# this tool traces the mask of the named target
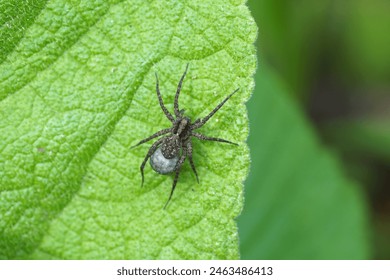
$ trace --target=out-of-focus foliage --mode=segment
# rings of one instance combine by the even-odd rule
[[[364,232],[372,232],[371,244],[373,251],[368,250],[356,251],[348,258],[390,258],[390,244],[388,240],[390,233],[390,139],[389,135],[390,119],[390,31],[390,2],[386,0],[333,1],[329,0],[312,1],[308,0],[291,1],[285,0],[249,0],[248,4],[259,27],[258,52],[261,56],[258,70],[260,78],[270,67],[285,85],[286,92],[297,101],[303,114],[309,119],[308,125],[314,126],[317,136],[328,149],[335,151],[342,164],[337,167],[342,175],[356,182],[355,189],[361,189],[368,202],[370,213],[365,213],[372,219],[366,228],[360,228]],[[244,233],[248,231],[249,222],[243,222],[251,209],[245,208],[240,225],[242,236],[242,256],[247,258],[272,256],[282,258],[309,258],[306,249],[293,255],[288,253],[275,255],[270,254],[262,236],[267,229],[262,229],[257,238],[253,233],[251,242]],[[251,174],[247,182],[247,207],[251,205],[250,201],[254,199],[253,181],[256,176],[261,176],[261,160],[264,147],[260,146],[261,140],[250,141],[252,159]],[[270,215],[261,204],[270,202],[263,196],[257,203],[264,212],[252,212],[253,228],[260,223],[266,227]],[[251,139],[261,139],[268,134],[261,120],[251,118]],[[264,93],[264,79],[257,78],[255,95],[276,94],[276,89],[268,88]],[[274,212],[289,210],[290,206],[282,203],[285,194],[281,193],[271,201],[276,205]],[[263,99],[254,96],[249,105],[250,116],[255,111],[261,110]],[[285,244],[287,234],[273,232],[271,244]],[[367,248],[355,238],[356,232],[349,229],[350,241],[355,243],[356,248]],[[319,224],[311,232],[323,228],[327,215],[318,215]],[[273,213],[273,223],[282,225],[282,216]],[[347,257],[345,251],[349,247],[339,245],[339,257]],[[327,244],[320,243],[322,231],[318,231],[317,240],[318,244],[310,244],[319,248]],[[291,182],[286,182],[284,188],[287,194],[290,190]],[[320,183],[313,178],[312,184],[314,188]],[[268,186],[256,186],[262,190]],[[337,219],[337,214],[329,212]],[[286,230],[285,225],[278,228]],[[278,152],[274,151],[273,155],[278,156]],[[280,174],[280,178],[284,178],[285,174]],[[285,142],[291,140],[285,137]],[[303,232],[299,237],[305,237]],[[260,251],[253,254],[255,249]],[[339,258],[333,254],[332,258]]]
[[[367,213],[361,189],[342,174],[339,163],[331,154],[318,144],[317,139],[286,91],[284,84],[264,67],[257,73],[255,93],[248,106],[251,123],[251,133],[248,142],[251,148],[252,163],[250,176],[247,181],[245,209],[239,220],[242,258],[249,259],[363,259],[369,257],[369,246],[367,230]]]
[[[342,7],[338,7],[343,13],[339,15],[337,19],[342,22],[342,32],[339,31],[343,43],[341,47],[339,59],[334,61],[339,69],[340,78],[344,79],[348,78],[349,86],[356,88],[363,86],[375,87],[380,86],[389,85],[390,71],[390,1],[386,0],[359,0],[355,1],[347,1],[348,5]],[[336,21],[333,29],[337,28]],[[334,53],[339,53],[335,49]],[[338,6],[342,6],[341,2]]]

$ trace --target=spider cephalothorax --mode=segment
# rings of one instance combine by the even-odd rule
[[[182,83],[188,69],[188,64],[179,82],[174,101],[174,111],[175,117],[168,111],[164,104],[160,93],[158,77],[156,72],[156,90],[160,106],[166,116],[172,122],[172,127],[161,130],[142,140],[133,147],[140,145],[150,140],[163,135],[170,134],[159,139],[151,146],[140,167],[142,179],[142,187],[144,182],[144,169],[146,162],[150,159],[150,164],[155,171],[161,174],[168,174],[175,171],[175,175],[170,195],[164,207],[165,208],[172,197],[174,191],[177,183],[181,168],[186,158],[188,157],[191,167],[196,177],[198,184],[199,182],[198,175],[192,157],[193,148],[191,138],[194,137],[203,140],[222,142],[236,145],[238,144],[220,138],[210,137],[194,131],[203,126],[224,104],[238,89],[229,95],[204,118],[200,118],[192,123],[189,117],[184,115],[184,110],[179,110],[179,103],[178,101]]]

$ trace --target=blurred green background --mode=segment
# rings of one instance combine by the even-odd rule
[[[248,142],[251,149],[252,164],[250,174],[246,182],[244,211],[238,220],[240,239],[241,259],[390,259],[390,31],[390,0],[365,0],[343,1],[320,0],[316,1],[302,0],[293,1],[279,0],[249,0],[248,5],[259,27],[259,35],[257,43],[258,57],[258,69],[255,77],[256,89],[248,105],[250,121],[250,135]]]

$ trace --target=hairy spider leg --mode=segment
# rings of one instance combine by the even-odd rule
[[[238,146],[238,144],[221,138],[211,137],[206,136],[200,133],[194,132],[192,132],[191,135],[201,140],[213,141],[226,143],[236,145]]]
[[[162,142],[162,141],[166,138],[164,137],[155,142],[150,148],[141,165],[140,168],[142,179],[141,187],[143,187],[144,181],[144,168],[146,163],[152,154],[156,151],[158,147]]]
[[[142,140],[138,143],[135,145],[130,147],[132,148],[136,147],[150,140],[165,134],[169,133],[171,130],[171,128],[167,128],[169,129],[164,129],[159,131],[148,137]]]
[[[179,109],[179,105],[178,101],[180,92],[181,91],[182,83],[184,79],[188,69],[189,65],[189,63],[187,63],[186,68],[179,82],[176,93],[174,103],[174,110],[176,118],[180,117],[181,115],[181,113]]]
[[[172,123],[174,122],[174,118],[169,111],[168,111],[163,102],[159,88],[159,82],[157,72],[155,72],[156,80],[156,91],[158,98],[160,106],[166,116]]]
[[[204,118],[196,120],[191,127],[194,130],[199,128],[203,126],[218,110],[223,106],[225,102],[239,90],[239,88],[238,87],[235,91],[228,96],[219,104]]]
[[[199,184],[198,174],[197,173],[192,157],[192,152],[193,148],[192,147],[192,143],[190,139],[189,140],[186,144],[187,153],[191,167],[196,177],[198,184]]]
[[[181,168],[187,156],[187,149],[183,148],[183,153],[180,158],[176,165],[175,170],[176,170],[174,180],[172,186],[170,195],[164,207],[165,210],[167,206],[172,197],[173,194],[176,187],[177,182],[179,177],[180,171]]]

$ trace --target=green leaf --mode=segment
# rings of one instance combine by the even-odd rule
[[[248,149],[245,143],[248,133],[248,121],[244,103],[249,97],[253,88],[253,75],[256,63],[253,43],[256,36],[256,27],[243,1],[203,1],[199,3],[175,1],[90,1],[75,4],[59,0],[48,2],[37,16],[25,14],[29,19],[22,37],[11,31],[5,34],[15,38],[7,38],[7,55],[0,68],[0,258],[19,259],[29,258],[44,259],[176,259],[226,259],[239,258],[236,219],[242,208],[242,186],[249,167]],[[191,118],[203,117],[236,88],[241,88],[201,130],[204,134],[227,139],[239,143],[239,147],[210,142],[194,141],[194,160],[201,181],[198,185],[189,165],[185,163],[176,190],[167,210],[162,210],[172,187],[172,176],[157,175],[147,164],[145,171],[145,183],[142,189],[139,167],[151,143],[130,150],[130,147],[151,134],[170,125],[160,109],[155,91],[155,71],[159,74],[161,91],[167,107],[171,111],[177,84],[188,61],[189,71],[183,85],[180,104]],[[7,11],[4,6],[0,6],[0,14]]]
[[[0,4],[0,36],[1,40],[0,49],[0,63],[4,61],[8,53],[12,52],[13,47],[17,45],[19,41],[23,36],[27,28],[32,24],[34,20],[39,14],[43,8],[47,1],[32,0],[28,1],[10,0],[2,0]]]
[[[252,161],[250,174],[246,184],[246,198],[244,210],[239,219],[241,254],[243,259],[364,259],[370,257],[370,251],[367,207],[362,193],[358,185],[346,178],[337,159],[319,144],[313,132],[298,110],[296,105],[288,98],[285,87],[268,69],[263,69],[256,77],[256,89],[253,97],[248,105],[249,114],[251,121],[251,134],[247,142],[251,148]]]

